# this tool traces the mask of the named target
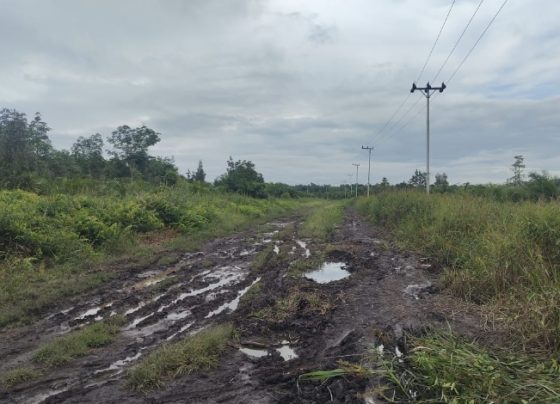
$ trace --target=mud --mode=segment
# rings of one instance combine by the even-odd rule
[[[28,363],[38,346],[60,335],[117,314],[126,315],[127,322],[115,342],[61,368],[46,370],[41,378],[0,394],[1,402],[93,403],[106,402],[287,403],[364,402],[363,393],[381,381],[372,379],[338,378],[322,383],[299,382],[299,375],[312,370],[337,368],[339,359],[354,361],[373,349],[390,350],[398,359],[406,351],[402,340],[405,332],[418,332],[428,327],[450,327],[467,336],[479,335],[480,318],[457,301],[438,292],[438,270],[426,258],[392,248],[380,231],[366,224],[352,212],[347,213],[344,223],[337,230],[327,249],[325,243],[297,238],[297,219],[292,232],[282,231],[293,219],[268,223],[266,234],[256,229],[212,241],[199,251],[181,254],[172,264],[122,272],[118,277],[94,293],[71,299],[45,315],[32,326],[2,332],[0,342],[0,373]],[[126,371],[149,352],[168,341],[173,341],[204,328],[225,321],[233,322],[239,334],[239,342],[230,347],[215,370],[183,377],[170,383],[163,389],[145,395],[131,392],[124,387]],[[322,283],[289,272],[296,260],[306,260],[325,249],[328,261],[338,263],[335,269],[347,272],[344,276]],[[259,274],[251,270],[250,265],[256,254],[266,248],[274,242],[273,259]],[[249,299],[243,298],[258,281],[260,292]]]

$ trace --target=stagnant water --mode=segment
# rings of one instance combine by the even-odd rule
[[[351,275],[346,269],[345,271],[346,264],[342,262],[324,262],[320,268],[314,271],[304,274],[305,277],[314,281],[318,283],[326,283],[343,279]]]

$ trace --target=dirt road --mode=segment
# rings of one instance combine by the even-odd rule
[[[366,393],[382,381],[371,378],[334,378],[324,383],[302,382],[298,376],[312,370],[337,368],[339,359],[357,363],[372,350],[385,349],[400,355],[406,348],[402,341],[405,331],[418,331],[426,327],[451,327],[466,335],[478,334],[479,319],[454,300],[438,292],[437,271],[425,257],[397,251],[379,232],[349,211],[329,242],[298,238],[299,218],[290,218],[210,242],[199,251],[170,257],[168,263],[122,271],[116,279],[93,293],[72,299],[31,326],[0,333],[0,373],[29,363],[38,346],[68,332],[118,314],[126,316],[126,323],[114,342],[64,366],[48,370],[38,379],[0,394],[0,401],[22,403],[179,402],[207,403],[376,402],[380,400]],[[239,333],[239,340],[228,349],[216,370],[179,378],[160,390],[145,394],[132,392],[123,386],[127,370],[161,344],[174,341],[212,325],[232,321]],[[329,264],[320,272],[306,276],[298,275],[298,268],[307,261],[314,262],[321,254]],[[259,253],[261,264],[257,267],[251,263]]]

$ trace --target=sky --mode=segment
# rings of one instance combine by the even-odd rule
[[[54,147],[68,149],[78,137],[98,133],[108,137],[119,125],[139,126],[143,124],[161,133],[161,142],[151,149],[152,154],[173,157],[181,173],[195,169],[201,159],[210,181],[225,171],[227,158],[251,160],[269,182],[335,184],[355,181],[354,163],[360,163],[359,183],[367,182],[368,153],[361,146],[373,146],[370,182],[375,183],[386,177],[392,184],[410,179],[415,169],[426,170],[426,100],[417,92],[410,95],[411,83],[417,79],[453,1],[449,0],[194,0],[186,1],[104,0],[0,0],[0,107],[14,108],[31,116],[38,110],[52,129],[50,135]],[[485,0],[439,76],[435,77],[481,0],[456,0],[418,85],[447,83],[446,91],[431,98],[431,173],[447,173],[450,183],[502,183],[512,176],[513,155],[524,155],[527,172],[547,170],[551,175],[560,175],[560,24],[560,2],[553,0],[510,0],[456,75],[449,79],[504,0]],[[404,100],[404,106],[390,119]]]

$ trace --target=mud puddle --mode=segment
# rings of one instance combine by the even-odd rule
[[[3,337],[0,342],[0,352],[8,352],[0,366],[0,374],[23,365],[36,367],[30,359],[37,348],[61,334],[107,319],[115,315],[122,315],[127,319],[116,340],[106,348],[96,350],[94,355],[72,360],[68,365],[48,370],[40,379],[18,388],[11,392],[0,392],[0,401],[27,402],[76,402],[71,397],[80,397],[88,391],[115,389],[128,396],[120,381],[128,368],[161,344],[174,340],[222,321],[236,311],[242,298],[261,278],[250,273],[249,268],[251,260],[277,234],[278,230],[266,233],[254,234],[243,233],[210,242],[202,251],[184,254],[168,266],[149,268],[140,272],[131,272],[91,294],[82,296],[66,303],[67,310],[55,310],[36,323],[33,327],[23,328]],[[259,247],[252,244],[255,239],[264,241]],[[79,398],[79,402],[87,402],[91,400]],[[93,402],[105,401],[92,398]],[[28,335],[24,342],[22,335]]]
[[[304,277],[312,280],[318,283],[327,283],[339,280],[346,278],[350,276],[350,272],[346,271],[347,264],[343,262],[324,262],[319,269],[306,273]]]
[[[462,308],[457,309],[453,300],[437,293],[435,278],[424,259],[391,248],[380,233],[350,212],[329,243],[337,252],[328,255],[329,261],[316,270],[301,276],[289,276],[291,264],[297,260],[304,261],[311,256],[310,245],[320,254],[327,245],[317,240],[300,240],[297,233],[299,222],[294,222],[294,232],[290,234],[271,232],[270,226],[280,229],[286,226],[281,222],[268,225],[267,233],[254,231],[213,241],[199,252],[181,256],[174,265],[131,274],[95,293],[67,303],[71,310],[63,313],[58,308],[51,317],[36,324],[32,342],[18,344],[17,332],[1,340],[0,346],[16,345],[0,367],[0,372],[20,363],[42,341],[41,332],[75,319],[77,326],[82,326],[100,316],[105,319],[113,312],[125,315],[127,322],[117,341],[110,346],[59,369],[52,370],[50,376],[0,396],[0,401],[27,402],[40,397],[42,401],[91,403],[106,402],[153,402],[336,403],[383,402],[383,398],[363,394],[379,387],[379,380],[347,376],[316,383],[299,381],[302,373],[338,368],[340,360],[359,364],[364,355],[391,354],[398,360],[404,360],[402,342],[404,331],[451,325],[460,329],[473,329],[476,318]],[[234,323],[239,339],[222,355],[218,369],[184,376],[161,389],[144,395],[133,393],[123,387],[123,379],[127,369],[162,344],[225,321]],[[258,274],[249,270],[252,258],[271,243],[274,259]],[[132,286],[162,278],[163,273],[163,280],[138,289]],[[107,302],[113,304],[94,313]],[[88,315],[76,320],[91,309]]]

